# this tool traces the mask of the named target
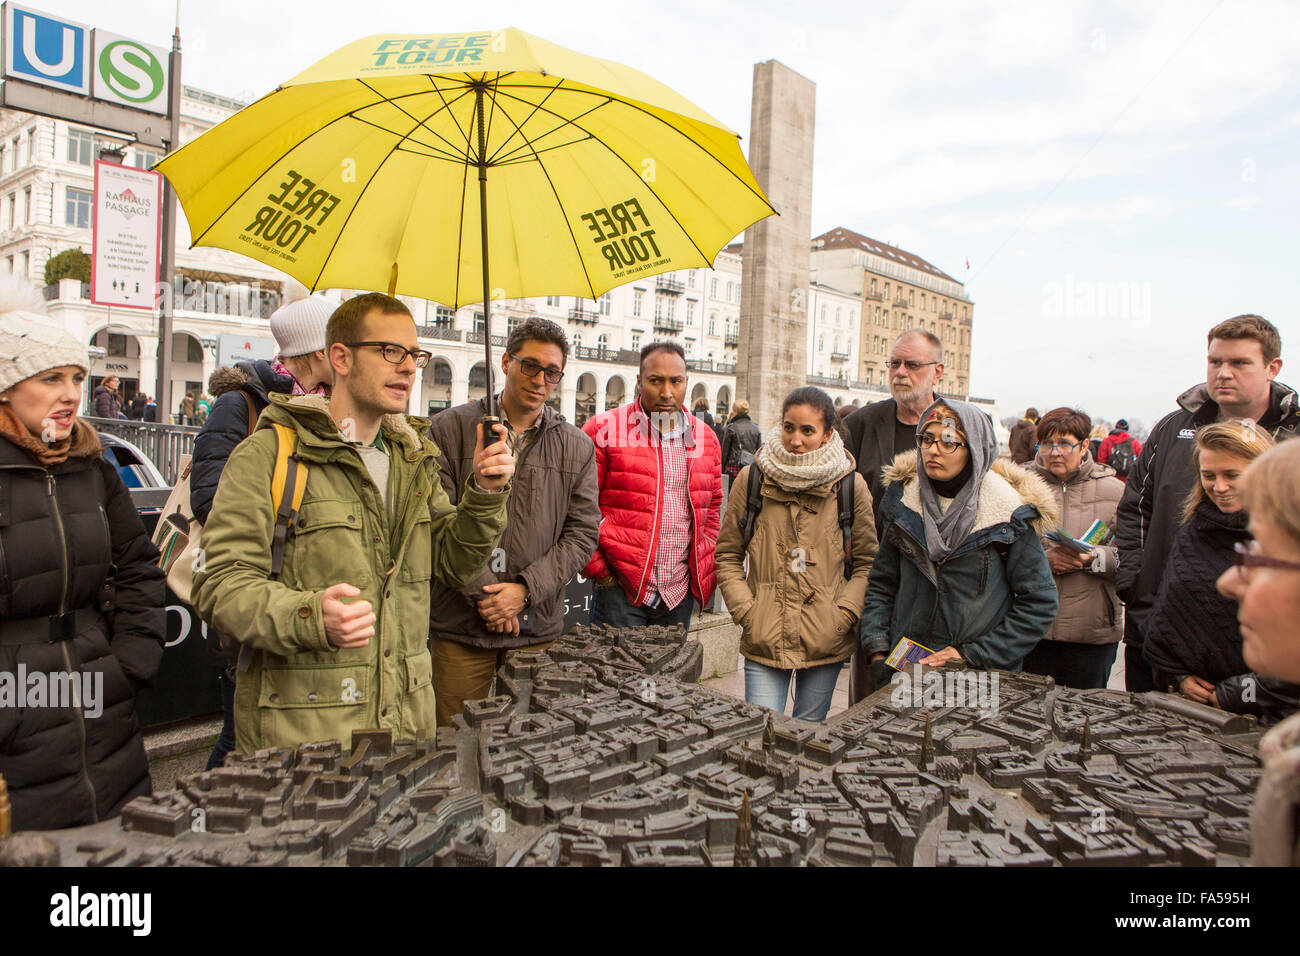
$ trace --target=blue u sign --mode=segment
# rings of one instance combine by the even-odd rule
[[[57,19],[45,14],[6,3],[4,28],[5,76],[53,87],[66,91],[88,95],[90,87],[90,71],[89,54],[90,29],[77,23]]]

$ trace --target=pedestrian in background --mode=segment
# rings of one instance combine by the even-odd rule
[[[1183,524],[1177,532],[1145,630],[1145,651],[1157,686],[1197,702],[1236,713],[1252,714],[1271,724],[1297,710],[1298,687],[1253,673],[1243,658],[1236,603],[1218,592],[1215,581],[1235,562],[1237,549],[1249,545],[1248,517],[1241,491],[1250,464],[1274,444],[1268,433],[1252,423],[1227,421],[1210,424],[1197,431],[1193,462],[1198,478],[1184,506]]]
[[[110,375],[94,390],[93,399],[92,415],[95,417],[115,420],[119,418],[120,407],[119,388],[119,380],[117,376]]]
[[[1300,684],[1300,643],[1295,636],[1300,614],[1300,442],[1288,441],[1264,453],[1247,469],[1243,492],[1245,506],[1251,516],[1248,527],[1253,539],[1250,545],[1237,551],[1235,565],[1224,571],[1217,582],[1220,592],[1238,602],[1237,616],[1243,641],[1242,650],[1245,665],[1258,674]],[[1256,866],[1294,866],[1300,863],[1300,714],[1292,715],[1264,735],[1259,746],[1262,770],[1251,812],[1252,863]]]
[[[781,434],[760,447],[754,463],[741,470],[731,489],[717,545],[718,582],[731,617],[742,629],[740,651],[745,659],[745,699],[783,714],[793,684],[793,717],[813,721],[825,720],[843,664],[856,650],[858,624],[877,543],[869,489],[843,446],[833,402],[823,390],[804,386],[791,392],[783,402]],[[851,559],[845,552],[840,517],[840,492],[843,481],[853,483],[850,541]],[[751,470],[762,472],[761,503],[756,515],[748,515]],[[747,523],[752,537],[744,541]]]
[[[720,444],[723,472],[734,480],[741,468],[751,463],[762,442],[761,433],[757,425],[749,417],[749,404],[744,398],[733,403],[731,415],[724,429]]]
[[[1050,629],[1024,659],[1024,671],[1053,677],[1058,685],[1080,689],[1106,688],[1123,631],[1121,606],[1114,589],[1116,550],[1112,544],[1099,544],[1086,554],[1044,538],[1045,550],[1058,591],[1059,611]],[[1071,537],[1081,538],[1097,520],[1113,532],[1117,506],[1124,489],[1109,467],[1094,462],[1087,446],[1092,421],[1083,412],[1064,407],[1051,410],[1039,419],[1037,453],[1033,469],[1051,490],[1060,519],[1058,527]]]
[[[1013,426],[1009,434],[1008,446],[1011,459],[1013,463],[1027,465],[1033,462],[1036,454],[1037,436],[1037,426],[1039,414],[1036,408],[1031,407],[1026,410],[1023,418]]]
[[[52,697],[41,706],[0,706],[0,772],[8,786],[15,830],[43,830],[93,824],[118,814],[129,800],[151,792],[151,778],[135,709],[136,695],[155,678],[162,658],[165,627],[163,574],[156,564],[158,555],[115,468],[103,460],[97,433],[77,415],[89,366],[86,347],[50,322],[40,296],[11,283],[0,289],[0,503],[0,672],[47,675],[50,687],[77,685],[70,701]]]
[[[1128,422],[1121,417],[1103,440],[1096,455],[1097,461],[1110,467],[1121,481],[1126,481],[1129,474],[1142,450],[1142,443],[1128,433]]]

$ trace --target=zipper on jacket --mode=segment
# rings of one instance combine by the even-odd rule
[[[80,698],[80,685],[74,672],[67,649],[67,640],[60,642],[62,654],[73,691],[72,709],[75,715],[79,736],[79,748],[82,778],[89,792],[92,823],[98,823],[97,804],[94,788],[89,775],[87,764],[85,719],[82,710],[82,702]]]
[[[50,498],[52,511],[60,541],[61,588],[58,607],[60,616],[66,612],[66,603],[68,587],[68,562],[66,534],[56,494],[56,481],[55,476],[46,472],[48,493]]]
[[[663,471],[662,446],[660,442],[656,442],[657,456],[657,470],[655,486],[655,506],[654,517],[652,525],[651,548],[636,595],[638,602],[644,599],[644,591],[657,554],[661,514],[660,508]],[[647,436],[654,424],[647,419]]]

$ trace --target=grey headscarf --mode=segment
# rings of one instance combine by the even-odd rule
[[[932,404],[921,417],[917,427],[918,438],[936,406],[942,404],[955,411],[969,444],[971,471],[969,480],[952,501],[945,514],[940,508],[938,495],[925,469],[921,450],[917,450],[917,476],[927,548],[931,560],[937,562],[946,558],[966,539],[975,523],[978,511],[980,487],[985,476],[998,453],[998,446],[991,421],[985,413],[971,404],[944,398]]]

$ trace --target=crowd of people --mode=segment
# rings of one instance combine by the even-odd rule
[[[1033,672],[1075,689],[1111,686],[1121,642],[1124,688],[1166,691],[1276,725],[1264,739],[1256,858],[1290,862],[1296,846],[1296,789],[1300,774],[1300,512],[1300,443],[1288,442],[1300,421],[1296,392],[1276,381],[1282,362],[1278,331],[1261,316],[1236,316],[1209,330],[1206,374],[1140,444],[1122,419],[1108,430],[1074,407],[1025,412],[1004,452],[985,411],[935,391],[943,372],[941,342],[925,330],[906,331],[891,344],[889,398],[844,414],[820,388],[800,387],[783,398],[778,429],[765,439],[739,400],[725,422],[686,408],[688,364],[679,344],[655,341],[642,349],[635,399],[572,426],[546,402],[564,379],[570,345],[562,327],[535,317],[511,329],[501,359],[501,392],[422,418],[406,415],[417,370],[429,363],[408,308],[396,298],[369,292],[335,307],[316,295],[287,304],[270,319],[278,357],[217,370],[187,479],[195,555],[191,601],[227,665],[221,680],[226,721],[209,767],[238,752],[346,736],[352,728],[387,727],[400,737],[427,737],[491,688],[507,651],[547,648],[564,630],[566,585],[576,574],[593,581],[592,624],[686,626],[718,590],[741,635],[746,699],[809,721],[824,720],[846,663],[853,703],[889,683],[902,661]],[[78,418],[89,365],[85,349],[26,301],[0,304],[0,592],[0,670],[102,672],[106,708],[92,721],[73,705],[0,710],[0,766],[22,829],[95,823],[151,787],[133,697],[154,679],[162,655],[164,580],[176,555],[159,556],[115,471],[101,460],[96,432]],[[91,399],[96,416],[117,417],[117,384],[106,380]]]

